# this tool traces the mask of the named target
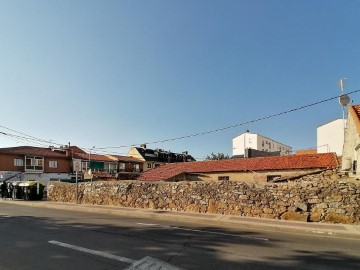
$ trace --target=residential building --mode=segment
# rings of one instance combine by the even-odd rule
[[[246,149],[253,149],[264,152],[280,152],[275,155],[289,155],[293,152],[291,147],[259,134],[248,131],[244,133],[233,138],[232,142],[233,148],[233,156],[238,156],[247,157],[246,153]]]
[[[342,156],[344,141],[344,131],[346,123],[346,120],[342,119],[337,119],[322,125],[317,128],[317,153],[324,153],[335,152],[338,156]]]
[[[94,171],[103,171],[111,174],[115,174],[117,171],[117,160],[107,155],[101,155],[97,154],[87,153],[83,152],[85,153],[74,153],[72,158],[81,160],[81,165],[82,171],[87,171],[90,169]]]
[[[8,180],[12,179],[29,180],[36,179],[45,182],[45,183],[53,179],[71,179],[72,175],[71,168],[71,155],[68,148],[55,149],[53,148],[44,148],[28,146],[21,146],[19,147],[0,148],[0,180]]]
[[[128,156],[136,158],[143,162],[143,167],[142,169],[144,172],[158,167],[163,164],[169,163],[184,162],[190,162],[196,160],[186,151],[181,154],[175,153],[161,149],[157,149],[153,150],[151,149],[147,149],[145,143],[139,147],[134,147],[129,150]]]
[[[142,169],[143,161],[133,157],[126,156],[112,155],[112,156],[118,163],[118,168],[116,178],[120,180],[124,180],[135,179],[139,176],[142,171]]]
[[[141,181],[221,181],[225,180],[247,182],[269,182],[278,179],[288,178],[317,172],[328,169],[337,169],[340,165],[339,161],[335,153],[324,153],[326,154],[298,155],[237,159],[209,161],[169,164],[167,164],[156,169],[144,173],[137,179]]]
[[[347,120],[344,138],[344,145],[342,155],[342,171],[348,172],[349,176],[354,176],[352,177],[360,178],[360,166],[357,165],[360,157],[360,105],[354,105],[349,107]]]
[[[143,161],[137,159],[132,157],[124,156],[101,155],[92,153],[88,153],[75,146],[63,146],[59,148],[52,147],[46,148],[27,146],[20,147],[0,148],[0,180],[10,180],[14,179],[23,180],[38,180],[46,183],[52,180],[74,182],[76,175],[73,166],[73,161],[79,161],[81,165],[78,175],[78,179],[134,179],[138,177],[141,172]]]

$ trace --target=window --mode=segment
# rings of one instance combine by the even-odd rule
[[[124,171],[125,169],[125,163],[119,163],[119,169],[120,171]]]
[[[148,163],[147,166],[147,168],[152,168],[152,164],[150,163]]]
[[[282,178],[281,177],[281,175],[269,175],[265,176],[267,177],[267,182],[273,181],[274,180]]]
[[[352,164],[352,168],[353,172],[356,172],[357,168],[357,160],[354,160]]]
[[[49,167],[52,168],[57,168],[57,161],[49,161]]]
[[[140,172],[140,165],[138,164],[134,164],[134,171],[136,172]]]
[[[82,164],[82,170],[87,170],[89,167],[89,162],[87,161],[83,161]]]
[[[14,159],[14,166],[19,167],[24,166],[24,163],[22,159]]]
[[[104,169],[110,173],[116,173],[117,168],[117,164],[115,163],[105,163],[104,165]]]
[[[155,164],[155,168],[161,167],[160,166],[160,164]]]
[[[229,180],[229,176],[219,176],[218,179],[220,181],[228,181]]]
[[[39,157],[26,157],[26,170],[33,171],[43,171],[43,158]]]

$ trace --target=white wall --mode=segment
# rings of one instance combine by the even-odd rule
[[[262,151],[273,152],[280,151],[282,155],[289,155],[292,151],[291,147],[261,135],[254,133],[247,132],[233,138],[233,155],[244,155],[244,150],[249,148]]]
[[[250,148],[255,149],[257,149],[257,134],[249,133],[245,133],[233,138],[233,155],[244,155],[244,149]]]
[[[317,153],[324,153],[335,152],[339,156],[343,155],[342,154],[344,142],[344,126],[345,124],[343,119],[337,119],[326,124],[322,125],[317,128]]]

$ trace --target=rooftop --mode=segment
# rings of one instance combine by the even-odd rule
[[[335,153],[326,153],[324,154],[296,155],[288,156],[265,157],[242,159],[235,159],[212,161],[175,163],[167,164],[146,172],[141,175],[137,180],[144,181],[156,181],[167,180],[182,173],[205,173],[228,172],[255,171],[278,170],[301,169],[337,168],[340,164]]]
[[[102,162],[116,162],[116,160],[106,155],[91,154],[85,153],[74,153],[74,158],[80,158],[78,159],[88,160]]]
[[[360,134],[360,105],[354,105],[349,107],[349,115],[351,115],[351,117],[352,117],[354,121],[359,134]]]
[[[113,157],[118,161],[131,162],[138,163],[142,163],[142,161],[136,158],[128,156],[112,155],[110,156]]]
[[[49,157],[56,158],[67,158],[66,153],[64,150],[55,150],[51,148],[47,148],[28,146],[20,146],[18,147],[0,148],[0,153],[7,154],[26,156]]]

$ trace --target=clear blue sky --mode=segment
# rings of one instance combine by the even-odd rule
[[[25,0],[0,0],[0,86],[1,102],[0,125],[38,138],[85,147],[101,147],[136,144],[188,135],[233,125],[280,112],[339,95],[338,79],[347,76],[345,88],[348,92],[360,89],[360,1],[325,0],[281,1],[255,0],[241,1],[155,1]],[[202,158],[212,152],[232,153],[232,138],[248,129],[289,145],[295,150],[316,147],[316,127],[343,115],[337,99],[314,107],[271,119],[193,138],[149,145],[148,148],[161,148],[177,152],[188,150],[195,158]],[[23,145],[27,142],[0,134],[0,147]],[[108,149],[125,154],[130,148]],[[360,93],[351,96],[355,103],[359,103]],[[0,132],[15,133],[0,127]]]

